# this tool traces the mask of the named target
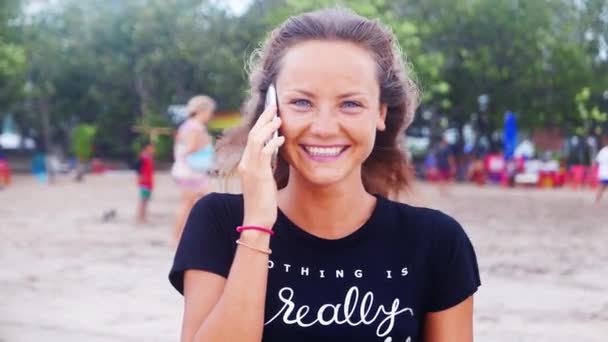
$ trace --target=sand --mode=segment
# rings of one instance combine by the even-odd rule
[[[168,284],[167,275],[174,253],[168,244],[179,194],[166,174],[159,174],[150,210],[152,223],[142,226],[134,224],[137,192],[131,172],[114,172],[103,175],[91,175],[81,184],[62,177],[52,186],[38,184],[32,177],[16,176],[11,187],[0,191],[0,341],[20,342],[25,341],[178,341],[183,298]],[[423,203],[450,213],[463,224],[477,251],[483,283],[476,297],[475,326],[476,340],[493,342],[522,341],[608,341],[608,197],[600,207],[592,204],[592,191],[484,188],[467,185],[454,186],[448,198],[440,198],[435,187],[421,184],[418,188]],[[113,209],[117,216],[107,222],[102,221],[103,213]]]

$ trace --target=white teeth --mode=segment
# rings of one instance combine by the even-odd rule
[[[305,146],[305,148],[309,154],[314,155],[312,156],[332,157],[336,156],[342,152],[343,148],[344,147],[325,147],[309,146]]]

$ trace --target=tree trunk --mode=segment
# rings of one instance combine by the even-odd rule
[[[149,110],[150,106],[149,105],[151,97],[148,90],[146,89],[144,80],[142,74],[136,71],[135,76],[135,89],[137,94],[139,98],[139,103],[140,117],[145,118],[150,111]]]
[[[46,169],[48,177],[49,183],[54,183],[54,170],[50,166],[48,162],[50,153],[52,153],[52,133],[50,115],[50,108],[49,101],[47,97],[42,97],[38,102],[38,106],[41,116],[41,122],[43,139],[42,139],[44,146],[43,150],[46,162]]]

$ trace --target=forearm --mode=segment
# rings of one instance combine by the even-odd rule
[[[244,246],[238,245],[233,263],[223,292],[218,302],[212,310],[196,334],[194,341],[230,341],[257,342],[261,341],[264,322],[264,312],[268,270],[268,255]],[[241,241],[258,248],[267,249],[269,245],[270,236],[264,233],[249,231],[241,233]]]
[[[264,314],[267,286],[269,256],[266,252],[270,243],[270,234],[253,230],[246,230],[241,233],[240,241],[247,245],[238,245],[228,277],[223,285],[223,294],[214,297],[217,301],[203,321],[195,336],[194,341],[217,342],[261,342],[264,325]],[[248,136],[248,141],[238,166],[244,203],[243,214],[244,212],[243,224],[272,228],[277,218],[277,189],[271,167],[271,154],[285,142],[284,137],[272,138],[272,134],[280,128],[281,118],[272,118],[276,113],[276,106],[271,106],[261,114]]]

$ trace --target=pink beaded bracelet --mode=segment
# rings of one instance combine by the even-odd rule
[[[264,227],[258,226],[254,226],[249,225],[245,226],[238,226],[236,229],[236,231],[240,233],[246,230],[255,230],[267,233],[268,234],[273,235],[274,233],[275,232],[271,229]]]

